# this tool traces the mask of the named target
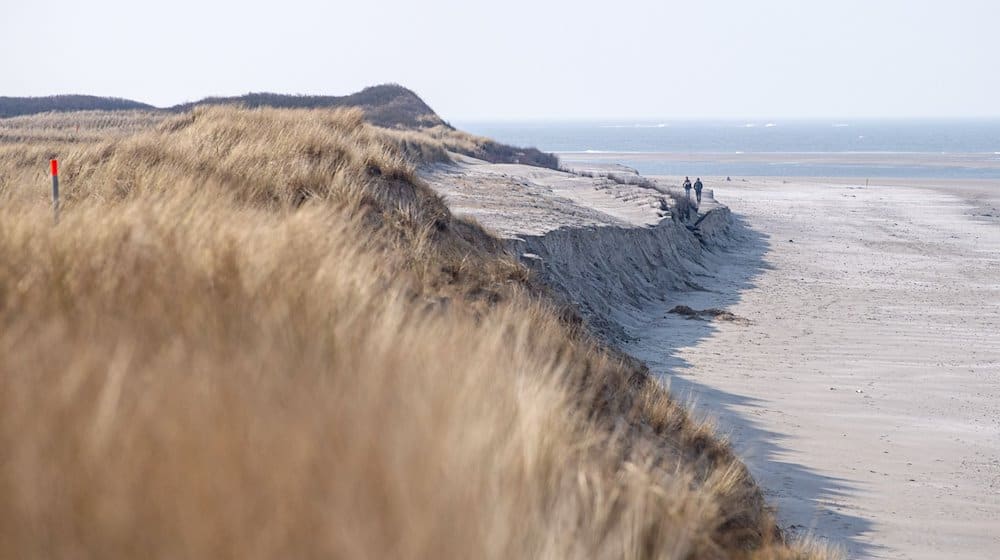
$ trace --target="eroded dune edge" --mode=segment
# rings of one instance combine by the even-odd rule
[[[534,167],[476,161],[453,154],[507,154],[457,131],[405,132],[371,126],[360,110],[289,110],[213,107],[147,122],[131,117],[21,119],[0,148],[0,465],[0,548],[7,557],[284,557],[823,558],[828,553],[784,540],[746,468],[708,426],[693,421],[641,364],[613,348],[616,337],[627,336],[630,312],[665,290],[694,285],[713,244],[727,240],[728,212],[721,206],[682,220],[660,190]],[[477,208],[455,194],[464,189],[502,187],[515,181],[535,204],[511,214],[470,191]],[[62,159],[64,198],[58,224],[53,221],[43,170],[52,156]],[[530,223],[519,231],[488,218],[491,211]],[[519,192],[510,187],[491,196],[515,201]]]

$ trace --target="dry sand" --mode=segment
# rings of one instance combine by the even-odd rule
[[[642,227],[656,224],[664,215],[656,211],[662,194],[652,190],[540,168],[514,164],[492,164],[453,154],[461,162],[457,165],[442,165],[428,169],[424,176],[435,189],[445,197],[451,209],[457,213],[474,218],[503,237],[509,238],[526,235],[541,235],[559,228],[618,227]]]
[[[747,221],[748,238],[704,284],[708,291],[672,294],[671,303],[699,309],[719,306],[750,320],[749,325],[660,313],[630,350],[666,376],[675,394],[689,397],[703,413],[719,419],[790,530],[844,546],[851,557],[910,558],[1000,558],[1000,213],[995,214],[997,186],[962,184],[960,191],[880,185],[867,188],[827,181],[786,179],[717,184],[716,195]]]
[[[787,532],[844,547],[852,558],[1000,558],[1000,210],[1000,184],[968,182],[944,184],[890,181],[864,188],[852,180],[747,179],[729,183],[710,177],[706,183],[735,213],[738,226],[700,232],[698,241],[686,227],[660,218],[657,191],[516,165],[490,165],[469,161],[457,167],[442,167],[426,175],[456,212],[473,215],[543,264],[553,283],[593,317],[609,319],[598,328],[619,327],[627,350],[648,363],[681,399],[690,399],[701,414],[716,419],[758,479]],[[697,310],[719,308],[735,315],[691,318],[667,312],[679,303]],[[660,185],[676,185],[678,178],[662,178]],[[703,211],[717,207],[709,196]],[[716,214],[730,221],[724,207]]]

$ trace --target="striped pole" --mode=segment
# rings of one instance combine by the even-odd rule
[[[52,193],[54,217],[54,223],[58,224],[59,216],[59,191],[58,168],[58,159],[51,159],[50,162],[52,181]]]

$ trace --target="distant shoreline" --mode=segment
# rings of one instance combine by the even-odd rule
[[[583,164],[619,164],[634,168],[644,175],[693,175],[741,178],[760,177],[777,177],[800,179],[818,177],[834,177],[851,180],[948,181],[981,181],[1000,186],[1000,153],[864,152],[585,152],[555,152],[566,167]]]
[[[628,159],[632,160],[682,162],[743,163],[779,163],[794,159],[796,163],[877,165],[919,165],[929,167],[967,167],[1000,169],[1000,154],[985,152],[953,153],[919,152],[658,152],[564,151],[555,153],[561,158],[567,161],[583,161]]]

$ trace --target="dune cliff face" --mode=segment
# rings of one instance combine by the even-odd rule
[[[627,341],[652,304],[665,301],[669,293],[700,288],[694,276],[704,272],[715,251],[731,243],[734,235],[732,216],[727,206],[719,206],[706,213],[695,226],[689,226],[677,220],[666,218],[652,227],[628,227],[614,226],[556,229],[541,235],[523,235],[511,241],[512,248],[548,284],[578,307],[598,333],[617,342]]]
[[[682,220],[686,199],[661,182],[636,175],[630,180],[613,179],[601,173],[553,171],[519,165],[498,165],[472,162],[451,170],[444,168],[427,171],[423,175],[457,213],[471,216],[506,240],[509,249],[550,287],[581,311],[596,333],[614,343],[631,340],[631,333],[648,318],[649,309],[676,292],[701,288],[697,279],[718,263],[718,253],[736,241],[740,232],[729,209],[715,200],[712,191],[707,191],[700,211],[693,211]]]

